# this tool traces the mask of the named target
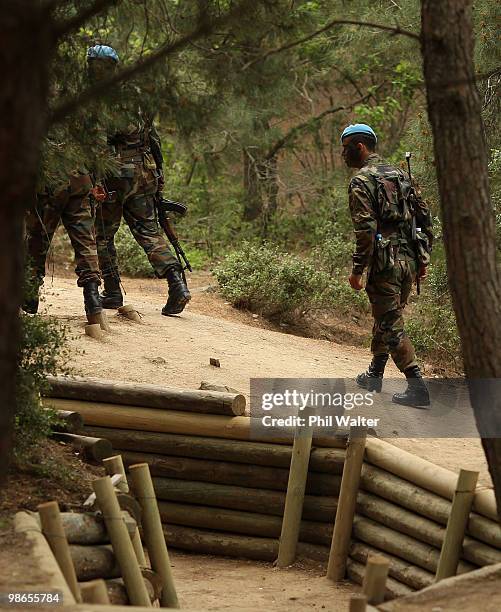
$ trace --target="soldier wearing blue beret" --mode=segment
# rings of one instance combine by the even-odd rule
[[[355,232],[356,248],[353,257],[353,266],[349,281],[352,288],[357,291],[363,289],[362,276],[367,271],[366,291],[370,300],[374,322],[371,348],[373,359],[366,372],[358,375],[356,380],[358,385],[371,391],[381,391],[385,366],[390,355],[398,368],[405,374],[408,384],[406,392],[394,394],[393,401],[403,405],[420,407],[430,405],[429,394],[416,361],[414,348],[404,329],[403,311],[414,283],[425,277],[430,258],[433,239],[431,215],[417,188],[406,172],[383,161],[376,152],[377,136],[372,128],[364,123],[347,126],[341,135],[342,155],[347,167],[358,169],[349,186],[349,205]]]

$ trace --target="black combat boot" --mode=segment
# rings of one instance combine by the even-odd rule
[[[102,308],[101,299],[98,290],[99,284],[94,281],[90,281],[83,286],[84,301],[86,314],[89,316],[100,314],[102,312]]]
[[[168,299],[166,304],[162,309],[162,315],[168,316],[181,313],[191,298],[191,295],[185,282],[182,274],[180,268],[170,268],[167,273],[166,277],[168,282],[169,288]]]
[[[381,392],[382,386],[382,381],[386,364],[390,354],[384,354],[374,355],[372,360],[366,372],[359,374],[356,378],[357,385],[370,391]]]
[[[406,391],[402,393],[395,393],[392,398],[393,403],[414,407],[425,407],[430,405],[430,399],[428,389],[422,378],[421,372],[418,366],[411,366],[404,371],[408,385]]]
[[[104,290],[100,295],[101,299],[102,307],[106,309],[117,309],[123,306],[123,297],[120,285],[120,278],[118,274],[109,275],[103,276]]]

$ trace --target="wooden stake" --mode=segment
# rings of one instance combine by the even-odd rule
[[[80,584],[80,588],[83,602],[93,604],[106,604],[110,605],[110,602],[105,581],[101,579],[98,579]]]
[[[139,314],[135,308],[131,304],[127,304],[118,308],[118,314],[122,315],[132,321],[140,323],[141,322],[141,318]]]
[[[107,476],[93,481],[93,488],[96,494],[98,504],[102,512],[114,551],[116,557],[120,567],[131,605],[151,607],[151,603],[148,595],[131,540],[124,522],[122,514],[110,477]]]
[[[106,313],[104,310],[100,313],[95,315],[87,315],[87,320],[88,318],[89,325],[99,325],[101,329],[107,332],[111,332],[111,328],[108,322]]]
[[[436,576],[436,582],[448,577],[456,575],[466,530],[475,494],[479,472],[466,470],[461,469],[459,474],[455,493],[452,502],[452,506],[440,555]]]
[[[121,455],[115,455],[115,456],[104,459],[102,463],[108,476],[112,476],[114,474],[121,474],[123,477],[122,481],[118,483],[117,488],[124,493],[129,493],[129,487],[127,481],[125,469]],[[136,556],[141,567],[147,567],[147,563],[142,544],[139,530],[137,526],[132,536],[132,542]]]
[[[38,505],[38,510],[43,534],[47,540],[65,578],[67,583],[73,594],[77,603],[82,601],[76,575],[64,529],[60,514],[58,503],[56,501],[52,501]]]
[[[367,598],[368,603],[378,605],[384,601],[390,561],[384,557],[379,555],[372,555],[368,557],[365,574],[363,582],[363,591]]]
[[[287,489],[284,513],[282,523],[277,562],[277,567],[285,567],[291,565],[295,560],[303,510],[309,461],[312,442],[312,428],[306,430],[297,428],[294,440]]]
[[[142,525],[147,548],[152,568],[162,579],[162,590],[161,603],[162,607],[179,608],[179,604],[172,574],[170,562],[152,480],[147,464],[136,464],[129,467],[129,472],[132,488],[141,505],[142,511]]]
[[[103,459],[102,463],[104,468],[107,475],[111,477],[115,474],[121,474],[124,478],[115,487],[122,492],[127,493],[129,492],[129,488],[126,476],[126,472],[121,455],[115,455]]]
[[[327,571],[327,578],[335,582],[342,580],[345,574],[356,503],[365,449],[367,430],[363,428],[351,427],[350,436],[344,465],[333,536]]]
[[[367,597],[363,594],[353,594],[350,599],[349,612],[366,612],[367,606]]]
[[[89,324],[85,326],[85,331],[86,335],[98,340],[102,340],[103,339],[103,335],[101,327],[99,324]]]

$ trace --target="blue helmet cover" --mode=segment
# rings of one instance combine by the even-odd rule
[[[112,47],[105,45],[96,45],[87,49],[87,60],[94,59],[110,59],[117,63],[119,62],[119,57],[116,51]]]
[[[356,134],[359,135],[363,135],[371,137],[377,142],[377,137],[374,131],[368,124],[358,123],[347,126],[343,131],[341,137],[341,144],[345,138]]]

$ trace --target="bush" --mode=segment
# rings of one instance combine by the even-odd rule
[[[66,330],[53,319],[47,319],[37,316],[21,315],[21,334],[18,358],[17,385],[17,409],[15,419],[15,455],[19,460],[38,441],[49,435],[52,425],[56,419],[54,412],[42,408],[40,393],[47,385],[46,378],[48,374],[55,374],[68,363],[69,353],[65,345]]]
[[[317,268],[313,259],[302,259],[266,244],[244,243],[241,249],[231,253],[213,270],[223,295],[235,306],[258,312],[269,318],[284,320],[297,320],[313,309],[334,308],[344,310],[355,309],[361,311],[367,311],[367,302],[365,297],[352,291],[347,284],[345,278],[332,278],[328,272]]]
[[[115,237],[115,245],[118,255],[118,262],[120,273],[132,277],[151,278],[155,275],[146,255],[133,236],[128,226],[124,223],[122,223]]]

